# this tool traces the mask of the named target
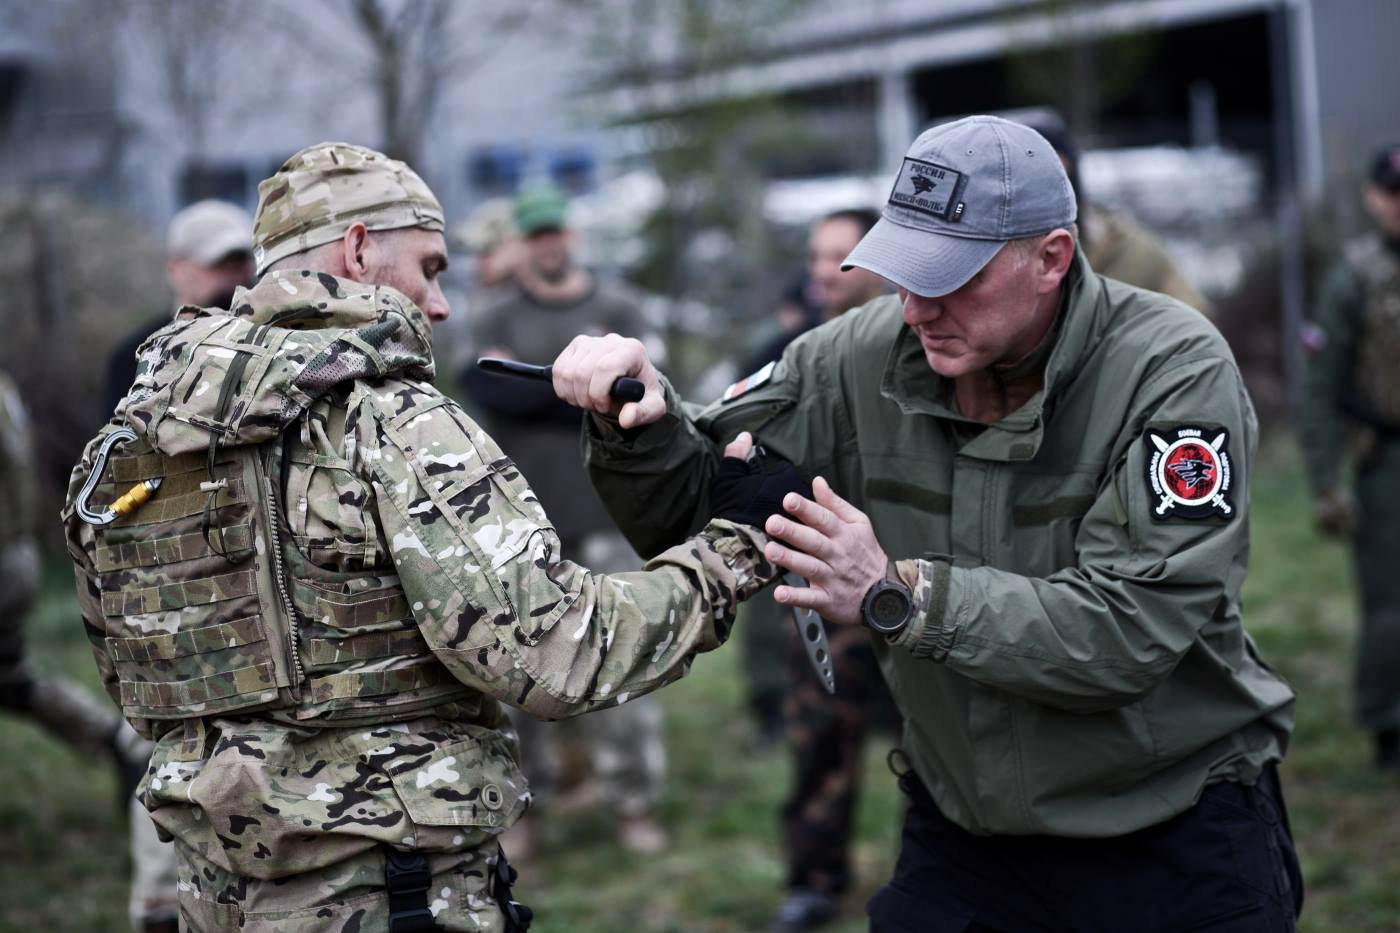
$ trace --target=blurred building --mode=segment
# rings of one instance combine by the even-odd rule
[[[124,209],[159,230],[182,205],[215,196],[253,208],[258,181],[272,173],[289,153],[325,138],[384,147],[372,54],[364,35],[349,20],[351,5],[326,2],[188,0],[189,9],[237,9],[238,39],[196,34],[199,22],[152,24],[151,18],[183,6],[169,0],[57,0],[46,5],[0,0],[0,186],[28,190],[54,186]],[[450,216],[462,217],[473,204],[492,196],[513,193],[524,179],[546,177],[575,194],[594,189],[608,160],[606,135],[584,120],[573,80],[588,51],[568,36],[524,23],[498,26],[499,35],[483,37],[481,23],[459,16],[450,35],[439,37],[443,56],[452,58],[426,92],[434,95],[418,168],[434,187]],[[280,24],[305,53],[291,55],[272,29]],[[207,101],[204,123],[194,129],[180,111],[200,108]],[[471,9],[505,9],[509,4],[483,0]],[[383,8],[393,13],[401,7],[387,0]],[[206,49],[220,59],[201,62]]]
[[[749,53],[725,72],[699,80],[662,14],[640,65],[603,62],[561,19],[567,5],[538,4],[533,19],[485,37],[473,34],[471,20],[438,41],[455,63],[438,82],[419,166],[454,217],[486,198],[513,192],[525,178],[547,176],[578,195],[625,176],[657,140],[633,129],[657,116],[728,99],[772,94],[806,115],[821,143],[770,155],[767,178],[878,178],[889,171],[919,127],[966,113],[1051,105],[1063,111],[1086,149],[1161,147],[1228,150],[1257,165],[1266,211],[1281,226],[1296,225],[1287,198],[1318,203],[1334,178],[1354,178],[1364,155],[1394,136],[1400,97],[1391,56],[1400,38],[1400,5],[1390,0],[868,0],[784,0],[796,13],[742,42]],[[341,6],[319,0],[181,5],[155,0],[67,0],[39,5],[0,0],[0,184],[24,190],[56,185],[126,208],[158,230],[182,204],[211,195],[253,206],[256,184],[290,152],[323,137],[378,144],[382,119],[376,106],[368,46]],[[200,21],[139,22],[132,15],[182,9],[235,10],[238,34],[193,35],[184,43],[178,29],[198,33]],[[580,202],[581,226],[618,212],[597,198]],[[216,110],[194,128],[178,111],[200,103],[201,92]],[[273,25],[293,33],[308,53],[294,56],[271,38]],[[635,178],[621,189],[643,206],[656,200]],[[183,48],[223,58],[182,62],[168,53]],[[465,7],[483,12],[512,5],[479,0]],[[1186,194],[1201,192],[1186,167]],[[609,0],[625,15],[630,0]]]
[[[627,120],[679,109],[721,95],[780,94],[808,108],[833,143],[796,168],[798,174],[864,172],[895,164],[917,130],[937,120],[972,113],[1057,104],[1089,145],[1223,145],[1261,158],[1273,182],[1295,180],[1309,197],[1320,196],[1326,176],[1355,172],[1365,154],[1394,136],[1400,96],[1390,55],[1400,37],[1400,5],[1384,0],[1112,0],[1040,2],[1025,0],[874,0],[864,3],[814,0],[755,56],[719,79],[696,82],[681,63],[658,57],[654,75],[622,85],[605,96],[611,114]]]

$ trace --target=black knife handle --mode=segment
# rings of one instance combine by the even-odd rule
[[[478,367],[487,372],[533,379],[539,381],[552,381],[552,367],[522,363],[517,361],[483,357],[478,360]],[[645,386],[641,381],[630,377],[618,377],[610,388],[610,394],[613,399],[620,402],[640,402],[645,395]]]

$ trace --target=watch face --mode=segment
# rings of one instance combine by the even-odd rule
[[[869,621],[872,626],[883,631],[898,627],[904,623],[911,603],[906,595],[900,588],[890,587],[874,594],[869,605]]]

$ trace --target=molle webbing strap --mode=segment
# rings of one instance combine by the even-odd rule
[[[116,661],[143,661],[166,660],[236,647],[264,640],[265,636],[257,615],[191,630],[107,639],[108,650]]]
[[[195,581],[181,582],[102,593],[103,614],[109,617],[128,616],[181,609],[191,606],[205,605],[256,594],[257,587],[255,570],[247,570]]]
[[[205,469],[206,459],[205,454],[195,453],[166,456],[159,453],[149,453],[140,455],[123,457],[114,456],[109,459],[108,472],[114,482],[120,484],[133,483],[153,478],[161,478],[167,481],[176,476]]]
[[[98,547],[95,557],[96,568],[100,573],[165,565],[212,555],[213,551],[201,533],[192,533],[147,539]],[[254,546],[249,524],[241,524],[224,529],[225,540],[234,550],[244,550]]]
[[[272,661],[262,661],[250,666],[181,681],[156,683],[140,681],[120,683],[121,701],[124,706],[137,706],[149,708],[175,708],[197,706],[224,699],[252,694],[260,690],[268,691],[268,702],[276,698],[277,692]]]
[[[375,597],[356,600],[342,599],[320,592],[314,594],[314,618],[327,620],[328,624],[347,630],[365,630],[367,626],[413,618],[405,594],[400,590],[396,589]]]
[[[207,524],[211,519],[213,510],[244,502],[242,483],[231,483],[210,493],[196,491],[185,495],[169,497],[156,496],[139,509],[118,518],[108,527],[122,527],[162,523],[205,512]]]
[[[207,454],[207,499],[203,510],[202,533],[211,550],[221,555],[231,564],[237,564],[240,558],[230,552],[221,525],[218,529],[218,546],[211,540],[212,516],[217,495],[220,491],[220,484],[227,485],[228,479],[215,480],[215,467],[218,451],[219,432],[211,429]],[[229,405],[252,357],[252,351],[237,348],[235,359],[230,366],[220,390],[215,419],[228,427],[227,422]],[[257,325],[251,330],[247,344],[259,347],[271,329],[265,325]]]
[[[360,697],[381,696],[405,693],[445,683],[457,683],[445,669],[429,656],[426,663],[405,668],[377,671],[348,671],[325,675],[309,675],[307,679],[314,700],[323,697]]]
[[[330,638],[312,637],[307,640],[306,659],[311,665],[317,667],[343,663],[348,661],[371,660],[389,657],[429,657],[431,652],[426,642],[416,629],[393,632],[371,632],[343,638]]]

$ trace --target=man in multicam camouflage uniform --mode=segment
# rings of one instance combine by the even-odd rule
[[[1300,407],[1300,439],[1314,496],[1314,518],[1323,532],[1352,539],[1363,614],[1355,674],[1356,712],[1362,726],[1373,734],[1376,767],[1400,775],[1400,583],[1394,568],[1400,556],[1400,373],[1395,366],[1400,354],[1400,144],[1377,153],[1362,196],[1378,230],[1345,244],[1342,256],[1326,277],[1304,342],[1312,354]],[[1356,469],[1354,498],[1342,479],[1348,452]]]
[[[634,573],[603,576],[567,561],[527,482],[486,434],[433,386],[428,322],[449,314],[437,277],[446,263],[441,208],[425,184],[406,165],[357,146],[325,142],[296,153],[262,186],[253,239],[261,281],[236,295],[230,311],[188,308],[142,347],[137,381],[74,472],[65,519],[84,618],[104,684],[137,729],[157,740],[142,796],[156,823],[177,842],[182,923],[192,930],[511,930],[529,921],[509,896],[513,876],[495,840],[530,803],[498,699],[549,720],[619,704],[683,675],[692,657],[726,639],[736,603],[773,578],[756,529],[720,519]]]

